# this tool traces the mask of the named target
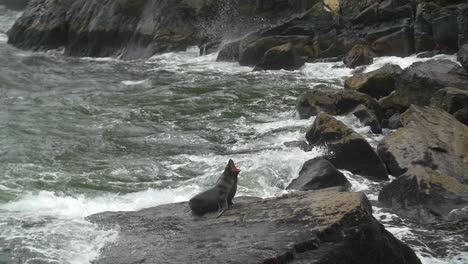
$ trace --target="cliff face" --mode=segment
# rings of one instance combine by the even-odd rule
[[[9,43],[17,47],[25,49],[42,50],[64,47],[66,54],[73,56],[121,56],[125,59],[142,58],[158,53],[185,50],[188,46],[201,44],[207,41],[216,42],[223,38],[237,36],[250,30],[280,19],[283,15],[272,16],[278,6],[265,6],[264,15],[255,15],[257,3],[252,0],[221,1],[205,0],[63,0],[59,1],[43,0],[33,0],[25,12],[17,21],[9,32]],[[278,12],[285,15],[294,11],[287,3],[288,9]]]

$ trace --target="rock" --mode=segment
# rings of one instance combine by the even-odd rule
[[[437,10],[439,6],[431,2],[427,3],[419,3],[416,9],[416,13],[414,25],[414,29],[415,49],[416,52],[429,51],[433,50],[436,46],[433,36],[432,27],[432,13]]]
[[[468,71],[468,44],[466,44],[462,46],[458,52],[457,57],[458,61],[459,61],[466,71]]]
[[[388,64],[377,70],[366,73],[359,73],[349,78],[345,82],[345,89],[350,89],[355,90],[359,92],[367,94],[374,98],[378,99],[388,95],[395,90],[395,80],[397,76],[401,71],[401,68],[397,65]]]
[[[306,138],[310,145],[315,146],[327,146],[329,153],[326,158],[338,169],[344,169],[356,174],[367,177],[374,180],[388,180],[386,168],[376,153],[364,138],[341,122],[323,112],[318,114],[313,124],[308,130],[306,134]]]
[[[339,171],[329,161],[324,158],[316,158],[306,162],[299,173],[299,177],[293,180],[286,189],[289,190],[293,190],[306,191],[323,189],[331,187],[342,186],[348,188],[350,184],[346,177]]]
[[[360,104],[364,105],[369,109],[374,111],[379,117],[380,113],[380,108],[376,101],[369,96],[352,90],[342,90],[326,89],[328,90],[314,89],[300,96],[296,109],[301,119],[307,119],[318,114],[318,113],[322,111],[332,115],[345,115],[349,113]]]
[[[376,40],[372,44],[372,50],[379,56],[398,56],[403,57],[411,55],[414,51],[414,42],[412,34],[412,29],[407,27],[402,29],[398,31],[382,37]]]
[[[238,201],[219,218],[209,215],[201,217],[190,216],[187,203],[168,204],[133,212],[108,212],[91,216],[86,219],[106,228],[119,226],[119,236],[117,241],[105,246],[95,264],[146,263],[312,263],[320,264],[333,263],[365,264],[369,263],[396,264],[417,264],[421,263],[412,250],[393,236],[373,217],[370,204],[364,194],[339,192],[335,189],[327,189],[322,191],[293,193],[282,197],[265,199],[249,199]]]
[[[431,100],[431,105],[442,109],[451,114],[453,114],[458,111],[464,108],[468,107],[468,89],[460,89],[449,87],[447,87],[436,92]]]
[[[261,62],[255,67],[259,67],[265,70],[281,70],[279,69],[292,70],[297,69],[304,65],[305,62],[310,58],[316,56],[316,52],[314,47],[315,43],[312,38],[307,38],[302,41],[295,43],[290,42],[286,44],[279,46],[274,47],[267,51],[264,55]]]
[[[0,5],[3,5],[10,9],[15,10],[23,10],[27,5],[29,1],[30,0],[0,0]]]
[[[466,107],[459,110],[453,114],[455,118],[461,122],[462,123],[466,125],[468,125],[468,107]]]
[[[354,68],[363,65],[368,65],[373,63],[374,57],[376,56],[375,54],[371,49],[371,48],[365,45],[355,45],[345,56],[343,60],[344,64],[349,68]]]
[[[403,125],[401,122],[401,115],[399,114],[395,114],[391,116],[388,121],[388,128],[393,129],[397,129],[404,126]]]
[[[449,176],[443,175],[431,169],[417,166],[411,168],[405,173],[391,183],[383,187],[379,195],[379,201],[385,205],[391,207],[400,214],[413,219],[419,222],[430,223],[444,220],[448,220],[450,212],[455,209],[461,209],[468,205],[468,185],[460,183],[457,179]]]
[[[231,62],[238,61],[239,59],[240,49],[240,45],[241,41],[237,40],[223,45],[217,57],[217,61],[226,61]]]
[[[432,25],[433,37],[435,42],[439,48],[454,51],[458,50],[458,28],[457,15],[456,11],[448,8],[445,8],[438,11],[434,16],[432,20]]]
[[[420,107],[412,105],[402,116],[401,120],[404,127],[386,136],[383,141],[378,144],[378,154],[385,163],[389,171],[393,176],[398,177],[414,166],[423,166],[431,169],[442,175],[447,176],[454,177],[462,183],[468,183],[468,163],[466,162],[468,151],[467,143],[468,141],[468,128],[457,120],[452,116],[440,109],[432,107]]]
[[[370,127],[372,132],[376,134],[380,134],[382,133],[382,129],[380,125],[380,123],[377,117],[373,112],[368,109],[363,105],[360,105],[354,109],[352,113],[354,116],[358,118],[363,125],[368,126]]]
[[[418,62],[403,70],[396,81],[395,92],[390,95],[386,98],[382,98],[379,104],[385,111],[394,107],[396,112],[401,112],[405,110],[412,104],[423,106],[429,105],[432,97],[435,92],[446,87],[451,87],[465,89],[468,85],[468,79],[464,71],[457,63],[447,60],[437,60],[433,59],[425,62]]]
[[[290,142],[285,142],[284,145],[285,147],[292,148],[298,148],[306,152],[308,152],[312,150],[311,146],[305,141],[292,141]]]

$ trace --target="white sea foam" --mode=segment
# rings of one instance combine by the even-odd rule
[[[413,63],[427,61],[433,59],[445,59],[457,62],[456,57],[456,55],[437,55],[433,57],[429,58],[417,58],[417,55],[411,55],[413,56],[403,57],[389,56],[383,57],[379,57],[374,60],[374,63],[366,67],[365,72],[369,72],[375,70],[376,70],[387,64],[393,64],[398,65],[403,69],[404,69],[412,65]]]
[[[319,81],[327,80],[331,80],[342,79],[352,75],[352,69],[348,68],[341,62],[337,62],[333,63],[306,63],[300,70],[300,72],[310,79],[321,80]]]
[[[123,84],[127,86],[131,86],[140,85],[148,83],[148,80],[144,79],[146,80],[126,80],[122,81],[122,85]]]

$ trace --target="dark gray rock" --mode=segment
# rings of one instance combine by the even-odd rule
[[[414,51],[414,41],[412,33],[412,29],[409,27],[405,27],[396,32],[390,34],[379,38],[372,43],[372,50],[379,56],[398,56],[403,57],[411,55]]]
[[[345,115],[349,113],[359,105],[363,104],[369,109],[373,111],[379,116],[381,112],[379,106],[375,100],[369,96],[352,90],[318,89],[314,89],[300,96],[298,102],[296,109],[301,119],[306,119],[316,115],[322,111],[332,115]]]
[[[377,56],[369,46],[358,44],[360,45],[355,45],[345,56],[343,60],[343,63],[349,68],[355,68],[359,66],[372,64],[374,59]]]
[[[286,189],[289,190],[293,190],[306,191],[323,189],[325,188],[341,186],[347,188],[351,185],[350,184],[346,177],[339,171],[327,159],[319,157],[308,161],[304,164],[299,174],[299,177],[293,180]]]
[[[432,18],[433,14],[432,13],[440,8],[439,6],[431,2],[427,3],[419,3],[416,9],[416,13],[414,25],[414,29],[415,49],[416,52],[429,51],[433,50],[436,46],[433,36],[432,27]]]
[[[372,132],[376,134],[380,134],[382,133],[382,129],[379,121],[376,115],[372,111],[368,109],[363,105],[360,105],[353,110],[352,114],[359,119],[362,124],[370,127]]]
[[[403,125],[401,121],[401,115],[397,113],[391,116],[388,121],[388,128],[393,129],[397,129],[401,127],[403,127]]]
[[[466,125],[468,125],[468,107],[465,107],[457,111],[453,114],[454,117],[462,123]]]
[[[446,87],[451,87],[465,89],[468,87],[468,79],[464,70],[457,63],[447,60],[438,60],[434,59],[423,62],[418,62],[403,70],[396,81],[395,92],[379,100],[379,103],[383,110],[392,114],[397,113],[402,113],[412,104],[423,106],[429,105],[432,97],[437,91]]]
[[[217,61],[223,61],[234,62],[239,60],[240,49],[240,45],[241,41],[237,40],[226,44],[222,47],[217,57]]]
[[[444,220],[449,220],[449,215],[452,210],[461,209],[468,205],[468,185],[460,183],[457,179],[449,176],[442,175],[432,169],[417,166],[411,168],[404,174],[383,188],[379,195],[379,201],[385,205],[391,207],[398,213],[419,222],[428,223],[438,222]]]
[[[466,142],[468,142],[468,128],[446,112],[437,108],[411,106],[401,117],[403,127],[385,137],[383,141],[378,144],[378,154],[385,163],[391,175],[398,177],[414,166],[421,166],[429,168],[437,172],[442,175],[453,177],[462,183],[468,183],[468,163],[466,163]]]
[[[322,264],[329,263],[370,264],[378,263],[387,264],[417,264],[421,263],[412,250],[398,240],[373,218],[370,204],[364,194],[339,192],[335,189],[327,189],[322,191],[294,193],[282,197],[259,200],[249,199],[245,201],[235,201],[235,205],[219,218],[209,214],[202,217],[195,217],[190,215],[187,203],[169,204],[134,212],[111,212],[94,215],[87,219],[105,228],[119,227],[119,236],[116,242],[105,246],[95,264],[160,263],[313,263]]]
[[[468,89],[460,89],[449,87],[447,87],[436,92],[431,100],[431,105],[442,109],[453,115],[458,111],[464,108],[468,108]]]
[[[306,138],[311,146],[324,146],[328,149],[329,153],[326,157],[333,165],[339,169],[344,169],[356,174],[364,176],[374,180],[388,180],[387,171],[382,161],[364,138],[341,122],[323,112],[318,114],[313,124],[308,130],[306,134]]]
[[[388,64],[377,70],[366,73],[359,73],[347,79],[344,86],[345,89],[355,90],[359,92],[367,94],[374,98],[378,99],[388,95],[395,90],[395,82],[399,73],[403,70],[397,65]]]
[[[466,44],[462,46],[458,52],[457,58],[466,71],[468,71],[468,44]]]

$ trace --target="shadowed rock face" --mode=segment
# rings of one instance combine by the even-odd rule
[[[468,185],[460,183],[456,178],[439,174],[439,173],[429,168],[417,166],[410,168],[408,172],[398,178],[383,188],[379,195],[379,201],[386,205],[391,207],[397,212],[420,222],[429,223],[441,220],[447,220],[451,211],[455,209],[461,209],[468,205]]]
[[[317,146],[326,146],[330,153],[326,157],[334,166],[340,169],[344,169],[356,174],[364,176],[374,180],[388,180],[387,171],[382,161],[366,140],[360,135],[348,127],[340,121],[324,113],[320,113],[316,118],[313,124],[306,133],[306,138],[310,145]]]
[[[327,189],[322,191],[290,194],[282,197],[267,199],[234,199],[235,205],[219,218],[212,214],[196,217],[191,215],[187,203],[169,204],[134,212],[101,213],[88,218],[92,221],[107,227],[120,226],[120,234],[117,242],[106,246],[96,264],[144,263],[351,263],[415,264],[420,262],[410,248],[396,239],[373,218],[369,201],[363,194],[340,192],[335,189]]]

